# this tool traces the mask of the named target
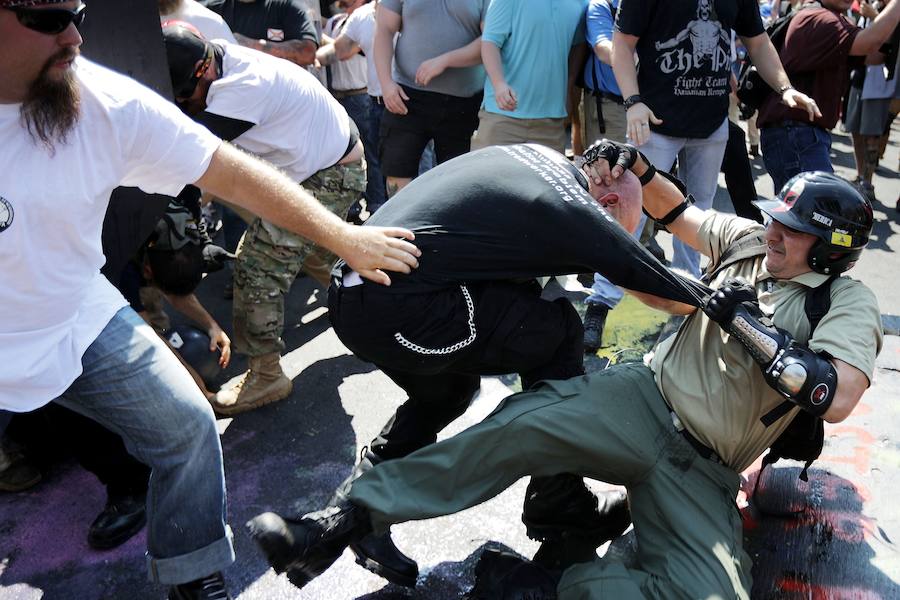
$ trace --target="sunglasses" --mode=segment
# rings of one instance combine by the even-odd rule
[[[82,4],[76,9],[72,11],[65,9],[42,9],[18,7],[7,9],[14,12],[20,24],[29,29],[44,34],[55,35],[63,32],[72,23],[77,29],[84,20],[86,13],[86,4]]]

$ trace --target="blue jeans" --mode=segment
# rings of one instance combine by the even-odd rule
[[[93,420],[121,436],[130,454],[153,469],[147,499],[147,519],[148,567],[151,581],[171,585],[187,582],[223,569],[234,561],[231,533],[226,524],[225,487],[221,446],[212,410],[193,380],[172,352],[143,320],[130,308],[122,308],[86,351],[82,359],[83,372],[56,402]]]
[[[765,166],[772,178],[776,195],[790,178],[802,172],[817,171],[834,172],[830,159],[830,152],[832,139],[830,132],[812,125],[795,121],[786,121],[781,126],[766,127],[761,130],[760,144]]]
[[[384,108],[373,102],[368,94],[362,93],[338,99],[339,103],[344,107],[359,129],[364,148],[367,172],[367,184],[365,195],[368,211],[373,212],[386,201],[386,193],[385,180],[381,170],[378,158],[378,149],[380,125],[380,112]]]
[[[669,171],[677,158],[679,167],[679,177],[685,184],[689,193],[694,197],[696,206],[703,210],[711,209],[717,186],[718,178],[728,138],[727,118],[721,124],[708,138],[677,138],[651,132],[648,142],[639,148],[658,169]],[[673,253],[672,267],[683,270],[696,277],[700,276],[698,252],[676,238],[673,241]]]

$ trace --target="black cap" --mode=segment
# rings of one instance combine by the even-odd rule
[[[208,68],[213,58],[212,47],[192,25],[181,21],[167,21],[162,25],[162,30],[166,51],[173,91],[175,98],[186,98],[192,95],[199,81]],[[203,61],[198,69],[197,65],[198,61]]]

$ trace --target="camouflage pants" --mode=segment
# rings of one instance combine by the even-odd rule
[[[336,258],[333,254],[302,237],[257,217],[248,227],[240,246],[234,272],[233,324],[234,329],[233,346],[235,351],[252,357],[282,351],[285,347],[281,337],[284,324],[284,297],[301,269],[307,272],[323,285],[328,286],[327,273]],[[302,187],[332,212],[343,218],[351,204],[361,197],[366,188],[365,162],[361,161],[322,169],[303,182]]]

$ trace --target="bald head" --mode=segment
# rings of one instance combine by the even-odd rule
[[[634,232],[638,225],[641,217],[642,201],[642,189],[637,177],[630,171],[625,171],[619,178],[613,179],[611,185],[595,184],[591,177],[587,177],[589,184],[589,192],[629,233]]]

